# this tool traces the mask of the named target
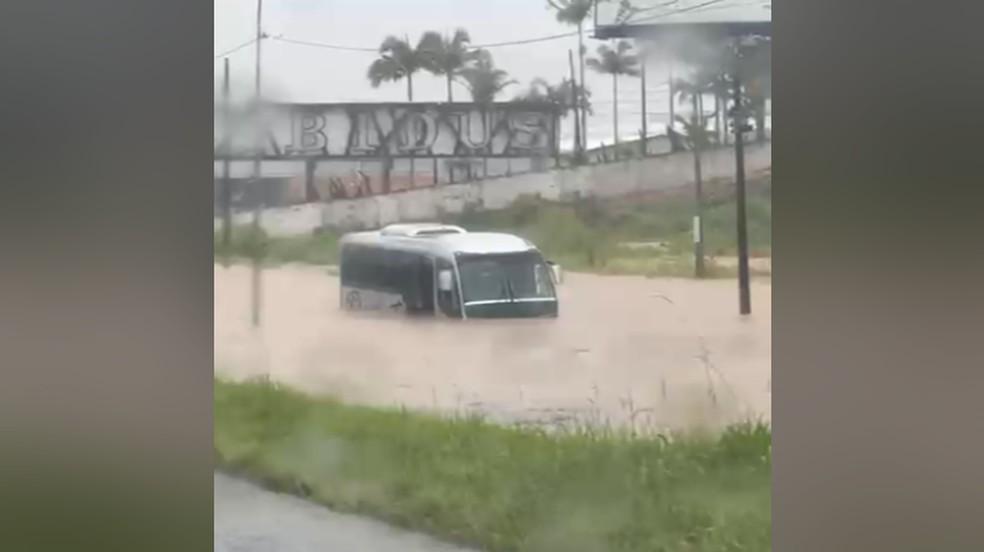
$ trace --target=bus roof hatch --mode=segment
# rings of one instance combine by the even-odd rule
[[[464,234],[468,232],[465,229],[458,226],[433,223],[421,223],[417,224],[395,224],[387,226],[380,231],[381,236],[396,237],[422,237],[438,235],[455,234]]]

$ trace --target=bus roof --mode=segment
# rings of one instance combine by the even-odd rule
[[[386,249],[422,252],[450,258],[457,254],[500,254],[532,251],[537,249],[532,243],[520,237],[505,233],[479,232],[450,232],[446,233],[428,232],[414,236],[409,236],[402,232],[384,229],[380,231],[361,232],[346,234],[341,241],[342,245],[361,245]],[[438,225],[428,225],[429,230]]]

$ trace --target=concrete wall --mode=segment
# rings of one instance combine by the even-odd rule
[[[263,216],[263,226],[270,235],[293,235],[309,233],[324,225],[346,230],[376,228],[393,222],[435,219],[442,213],[460,213],[469,205],[482,209],[497,209],[507,207],[520,195],[536,195],[549,200],[566,200],[578,197],[615,197],[638,193],[666,191],[693,184],[694,170],[692,153],[682,153],[650,158],[498,178],[463,184],[444,185],[374,197],[266,210]],[[734,153],[730,147],[704,152],[702,166],[704,179],[732,178],[734,174]],[[746,146],[745,166],[748,174],[771,168],[771,143]],[[251,219],[247,212],[236,216],[236,224],[247,224]]]

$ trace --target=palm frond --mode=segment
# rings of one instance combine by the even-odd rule
[[[397,81],[407,77],[424,67],[426,63],[426,56],[420,51],[419,46],[424,40],[423,36],[416,49],[410,45],[409,39],[390,35],[385,38],[379,48],[379,57],[370,64],[367,73],[367,77],[374,88],[378,86],[384,81]]]
[[[367,76],[372,86],[377,88],[382,82],[389,81],[397,81],[405,77],[406,73],[404,69],[392,59],[388,58],[381,58],[372,62],[367,72]]]
[[[491,54],[484,50],[479,50],[475,57],[474,62],[468,66],[461,69],[458,74],[471,93],[474,101],[481,103],[489,103],[495,100],[496,95],[509,86],[518,82],[508,78],[508,72],[495,68]]]
[[[615,50],[604,44],[597,48],[597,58],[587,58],[586,63],[589,67],[597,72],[615,75],[639,76],[640,72],[639,68],[640,62],[638,56],[632,53],[632,45],[627,41],[621,41],[616,44]]]
[[[591,13],[594,4],[596,0],[547,0],[548,6],[554,10],[557,21],[569,25],[577,25],[583,23]]]

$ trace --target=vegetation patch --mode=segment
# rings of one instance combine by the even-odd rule
[[[549,202],[530,196],[519,197],[509,208],[497,210],[470,209],[460,214],[444,214],[441,222],[460,225],[472,231],[497,231],[518,234],[534,242],[546,256],[570,270],[606,274],[623,274],[653,276],[691,277],[694,273],[692,225],[695,209],[693,196],[673,194],[659,197],[628,198],[605,201],[592,198],[570,202]],[[259,254],[265,262],[275,264],[293,262],[324,265],[337,263],[340,232],[328,230],[305,236],[272,238],[249,227],[236,227],[229,247],[221,245],[221,232],[216,233],[216,258],[247,259]],[[737,255],[735,199],[730,185],[709,182],[704,208],[704,241],[708,277],[735,277],[734,266],[714,263],[714,257],[733,257]],[[750,253],[754,257],[771,257],[771,176],[750,180],[747,198],[747,218]],[[757,275],[770,275],[768,271],[756,270]]]
[[[329,398],[315,398],[264,380],[236,382],[215,381],[214,441],[220,467],[264,482],[277,490],[299,494],[337,510],[370,515],[395,524],[493,552],[566,551],[763,551],[771,549],[771,429],[767,425],[750,423],[732,427],[718,434],[659,436],[641,436],[613,430],[583,428],[558,433],[493,425],[476,418],[445,418],[395,409],[389,410],[348,405]]]

